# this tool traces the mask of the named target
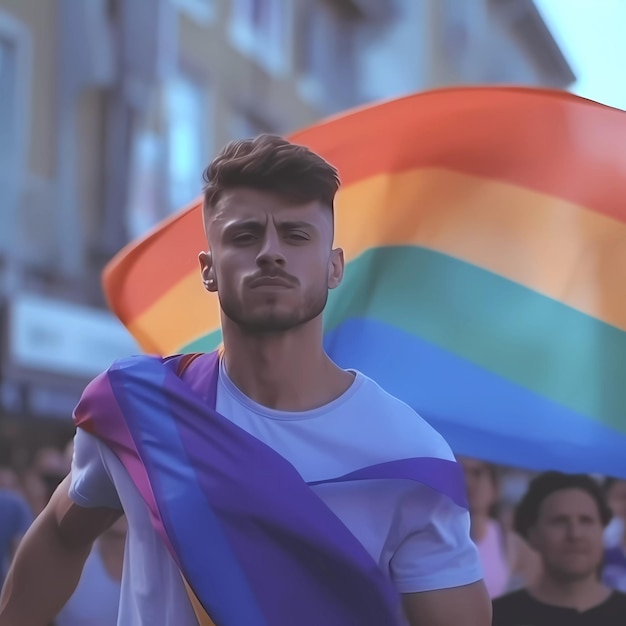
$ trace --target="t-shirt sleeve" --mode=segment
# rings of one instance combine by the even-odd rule
[[[483,576],[477,549],[470,537],[470,520],[468,511],[460,507],[446,496],[423,486],[416,486],[402,501],[395,526],[399,544],[390,562],[391,574],[399,593],[411,593],[462,586],[480,580]]]
[[[103,458],[102,445],[97,438],[79,428],[74,438],[74,449],[72,461],[71,480],[69,495],[74,502],[85,507],[103,507],[117,509],[122,508],[115,486],[108,471]]]

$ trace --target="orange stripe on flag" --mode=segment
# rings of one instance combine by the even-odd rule
[[[183,346],[206,333],[207,329],[218,328],[220,323],[219,301],[215,294],[207,292],[202,285],[199,268],[193,270],[167,291],[161,297],[142,313],[128,322],[128,329],[145,351],[150,353],[167,354],[178,350]],[[181,318],[181,306],[184,306],[185,324],[178,324],[172,321]]]
[[[201,604],[196,595],[182,574],[181,576],[196,617],[198,621],[198,626],[216,626],[213,620],[208,615]]]
[[[110,307],[124,324],[130,322],[155,302],[164,292],[169,290],[194,269],[199,271],[198,252],[208,249],[202,221],[201,205],[196,200],[185,209],[158,225],[156,229],[137,242],[132,242],[118,253],[105,269],[103,276],[104,288]],[[162,246],[161,242],[166,240],[167,245]]]
[[[508,182],[563,198],[626,222],[626,205],[623,201],[624,176],[626,169],[626,126],[623,112],[559,91],[516,88],[490,88],[438,90],[413,95],[338,116],[292,135],[291,139],[318,152],[338,168],[342,180],[347,186],[379,173],[393,173],[420,167],[442,168]]]

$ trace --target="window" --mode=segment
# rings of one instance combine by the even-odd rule
[[[5,162],[9,160],[11,150],[15,145],[14,131],[15,131],[17,78],[16,44],[0,32],[0,162]]]
[[[206,160],[210,150],[207,144],[207,129],[208,103],[204,86],[187,75],[182,74],[169,83],[166,93],[167,123],[167,153],[168,203],[170,212],[177,211],[201,193],[202,183],[201,173],[206,165]]]
[[[164,142],[160,135],[148,129],[140,129],[135,134],[133,141],[130,158],[129,202],[127,214],[127,229],[129,237],[133,239],[142,235],[158,222],[164,216],[163,205],[163,196],[162,175],[164,159]]]
[[[259,115],[249,112],[239,112],[232,117],[231,124],[231,135],[232,139],[248,139],[264,133],[274,134],[277,132],[273,126]]]
[[[23,167],[27,148],[27,137],[29,101],[30,96],[29,91],[31,67],[31,46],[30,35],[24,26],[19,22],[0,10],[0,166],[17,163]]]
[[[472,67],[472,50],[470,36],[470,27],[481,18],[481,14],[477,7],[465,0],[461,1],[447,0],[441,5],[442,15],[442,31],[441,35],[442,57],[460,80],[467,77],[467,73]]]
[[[160,96],[155,97],[152,109],[138,127],[134,135],[131,153],[131,169],[127,223],[129,237],[139,237],[166,216],[181,209],[202,193],[202,173],[212,149],[210,129],[211,110],[207,84],[186,73],[180,73],[162,87]]]
[[[325,110],[334,110],[353,105],[356,100],[356,72],[354,58],[354,36],[356,26],[353,19],[339,12],[332,6],[323,0],[310,0],[301,7],[296,51],[299,79],[298,84],[302,97]]]
[[[291,12],[292,2],[288,0],[232,0],[229,33],[233,45],[242,52],[256,60],[266,69],[274,75],[283,75],[288,71],[290,54],[289,45],[289,36],[291,21]]]
[[[213,19],[215,12],[215,0],[171,0],[173,5],[196,21],[204,25]]]
[[[31,36],[25,26],[0,9],[0,188],[2,192],[0,196],[0,251],[12,256],[17,254],[17,238],[16,233],[20,202],[28,172],[27,167],[29,117],[30,108],[31,56]]]

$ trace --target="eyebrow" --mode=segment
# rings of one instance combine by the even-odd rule
[[[305,229],[311,229],[316,230],[316,227],[312,224],[308,222],[302,221],[286,221],[278,223],[278,228],[284,230]]]
[[[596,518],[592,514],[588,513],[582,513],[570,514],[563,513],[552,516],[549,521],[563,521],[571,519],[586,519],[593,520]]]
[[[259,232],[264,229],[264,223],[257,220],[247,220],[235,222],[229,224],[224,227],[223,232],[225,235],[242,230],[246,230],[250,231]]]
[[[261,232],[265,227],[265,223],[258,220],[250,219],[228,224],[223,230],[223,234],[228,235],[233,232],[244,231]],[[312,230],[317,230],[316,226],[311,223],[304,221],[285,221],[276,223],[279,230],[293,230],[297,229]]]

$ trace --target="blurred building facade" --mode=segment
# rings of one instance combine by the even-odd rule
[[[67,418],[85,383],[116,357],[136,350],[134,343],[106,310],[100,288],[100,273],[105,263],[127,242],[200,194],[201,173],[214,151],[230,139],[266,132],[287,133],[332,113],[373,100],[445,85],[483,83],[509,83],[566,88],[575,77],[531,0],[150,0],[0,0],[0,303],[3,351],[0,366],[0,415],[24,419]]]

